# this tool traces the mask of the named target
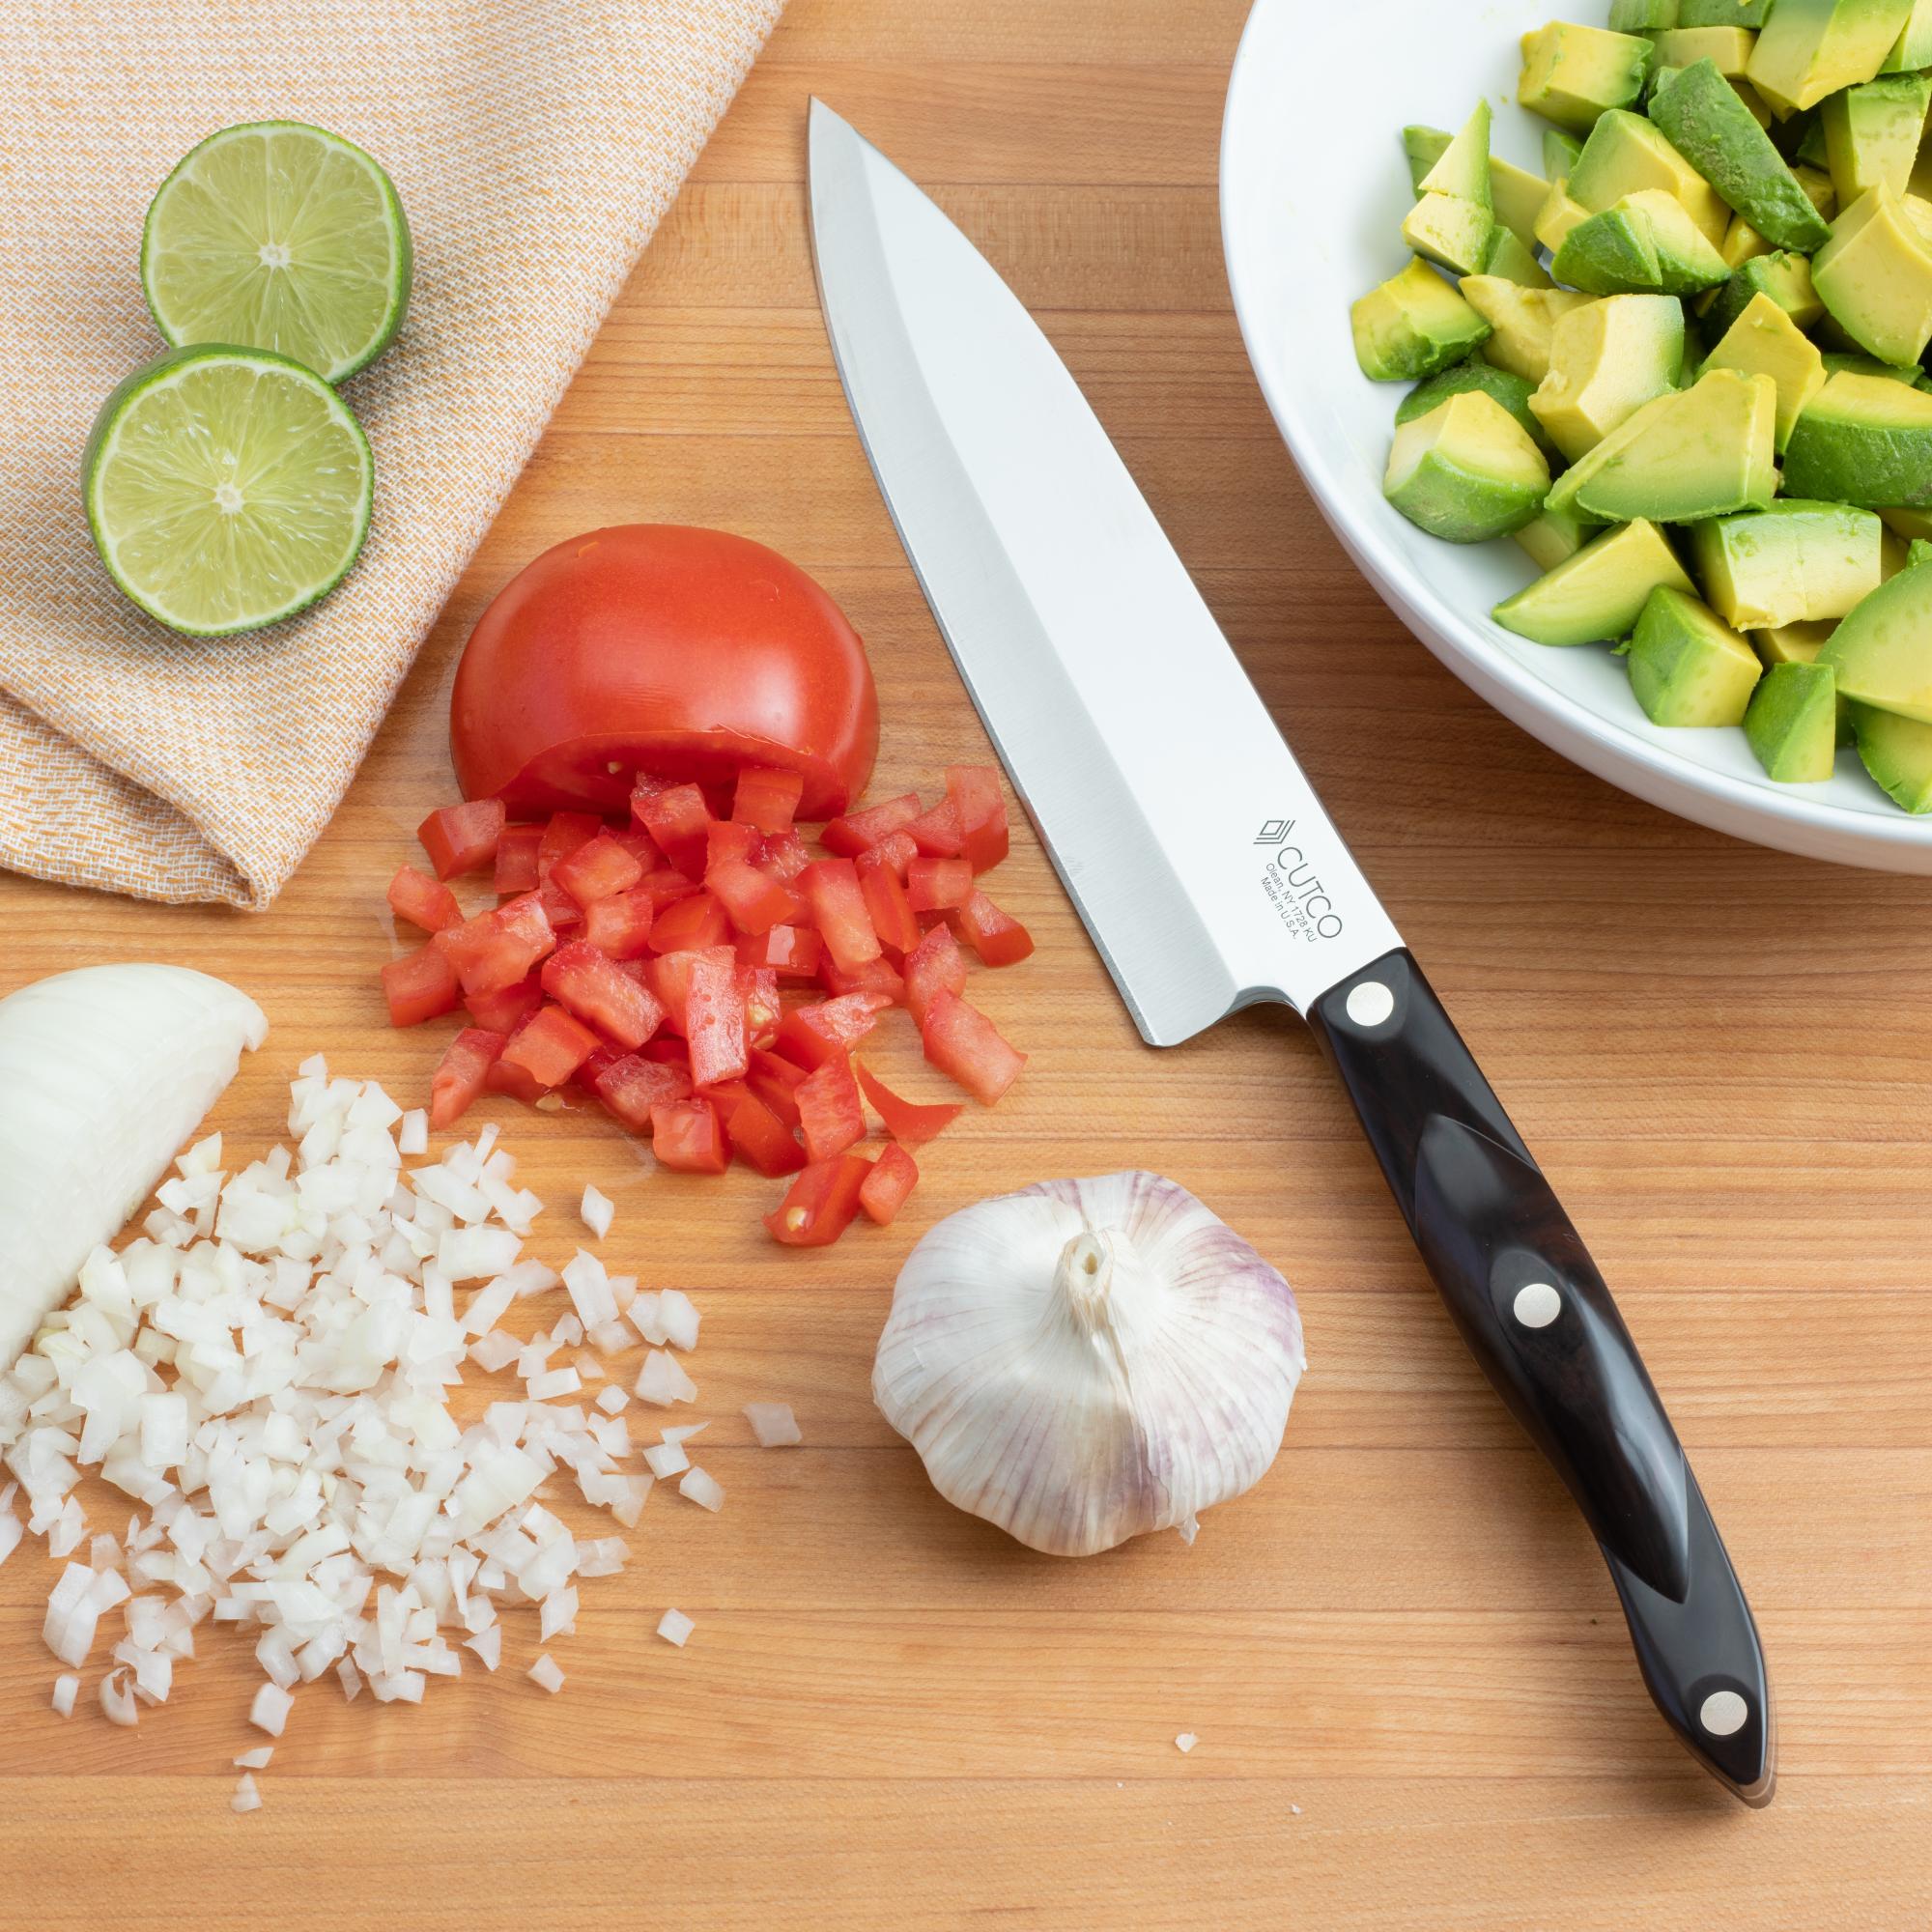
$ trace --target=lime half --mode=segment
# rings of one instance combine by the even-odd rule
[[[332,383],[373,362],[394,339],[407,309],[413,265],[410,234],[394,185],[380,165],[358,147],[305,123],[239,125],[208,138],[187,155],[164,183],[149,208],[143,236],[142,275],[147,300],[162,336],[173,346],[218,342],[270,350],[305,364]]]
[[[144,611],[178,631],[210,638],[258,628],[292,615],[326,594],[348,572],[363,543],[370,516],[373,471],[368,443],[353,413],[329,384],[298,361],[253,349],[208,345],[167,352],[133,374],[109,396],[98,417],[84,458],[84,497],[95,543],[117,584]]]

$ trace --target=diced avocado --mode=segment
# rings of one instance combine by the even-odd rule
[[[1884,72],[1913,72],[1932,67],[1932,0],[1916,0],[1911,14],[1883,69]]]
[[[1848,207],[1872,187],[1886,185],[1902,197],[1909,189],[1932,97],[1932,76],[1914,74],[1880,78],[1831,96],[1821,104],[1820,117],[1825,132],[1830,173],[1841,207]]]
[[[1548,182],[1566,178],[1581,152],[1582,142],[1576,136],[1558,128],[1546,128],[1542,132],[1542,157],[1545,176]]]
[[[1598,531],[1600,526],[1582,518],[1573,510],[1551,510],[1546,507],[1535,519],[1514,533],[1515,539],[1542,571],[1549,572],[1577,553]]]
[[[1794,163],[1791,168],[1793,177],[1822,218],[1831,223],[1838,212],[1838,202],[1835,187],[1829,174],[1822,165]]]
[[[1584,133],[1604,111],[1631,106],[1641,97],[1651,43],[1642,38],[1572,23],[1554,21],[1521,38],[1522,67],[1518,91],[1520,104],[1561,127]]]
[[[1402,136],[1413,194],[1420,195],[1425,178],[1454,139],[1451,131],[1418,124],[1403,128]]]
[[[1431,412],[1397,429],[1384,479],[1384,497],[1413,524],[1449,542],[1475,543],[1511,532],[1537,516],[1549,484],[1548,467],[1541,451],[1506,409],[1484,391],[1474,388],[1449,398]]]
[[[1588,213],[1568,196],[1568,181],[1560,177],[1550,183],[1547,196],[1538,213],[1534,227],[1535,240],[1553,254],[1558,251],[1567,236],[1588,217]]]
[[[1621,639],[1633,630],[1652,590],[1663,583],[1694,595],[1694,588],[1663,534],[1653,523],[1639,521],[1624,525],[1598,537],[1524,589],[1494,608],[1493,616],[1503,627],[1541,644],[1563,646]]]
[[[1495,366],[1476,355],[1422,383],[1400,403],[1395,417],[1398,428],[1430,413],[1452,396],[1473,390],[1483,390],[1508,411],[1538,444],[1555,454],[1541,422],[1528,406],[1535,385],[1524,378]]]
[[[1856,705],[1852,706],[1854,734],[1861,759],[1874,781],[1907,812],[1917,815],[1932,810],[1932,724],[1878,709]]]
[[[1827,349],[1822,357],[1828,376],[1845,373],[1893,381],[1909,387],[1924,387],[1927,372],[1917,365],[1895,366],[1861,353],[1846,353]]]
[[[1872,79],[1880,71],[1911,15],[1913,0],[1776,0],[1747,66],[1747,76],[1776,112],[1809,108],[1840,89]]]
[[[1417,194],[1435,192],[1474,202],[1486,209],[1492,209],[1490,146],[1492,116],[1488,100],[1482,99],[1418,185]]]
[[[1766,671],[1753,694],[1744,721],[1747,742],[1769,777],[1780,782],[1818,782],[1833,777],[1837,738],[1838,709],[1833,670],[1822,663],[1784,663]]]
[[[1883,524],[1890,530],[1904,537],[1909,541],[1921,539],[1932,540],[1932,510],[1927,510],[1889,507],[1879,512]]]
[[[1742,724],[1752,691],[1763,671],[1758,659],[1747,643],[1695,598],[1666,584],[1652,591],[1642,611],[1628,648],[1628,665],[1634,696],[1652,723],[1663,726],[1714,726]]]
[[[1881,185],[1869,190],[1836,218],[1830,239],[1812,260],[1811,274],[1819,298],[1848,336],[1880,359],[1894,364],[1918,363],[1932,339],[1932,246],[1896,194]]]
[[[1803,132],[1790,152],[1794,167],[1802,163],[1815,170],[1829,171],[1829,147],[1821,109],[1806,112]]]
[[[1417,254],[1461,275],[1482,272],[1496,223],[1491,211],[1475,201],[1430,191],[1420,195],[1402,226],[1403,241]]]
[[[1727,26],[1756,31],[1762,29],[1774,0],[1680,0],[1678,26],[1687,28]]]
[[[1659,293],[1681,296],[1722,285],[1730,272],[1715,245],[1672,195],[1654,188],[1625,195],[1610,209],[1593,215],[1571,232],[1552,262],[1552,273],[1561,281],[1594,294]]]
[[[1412,258],[1406,270],[1352,304],[1351,325],[1357,360],[1365,375],[1376,381],[1407,381],[1428,377],[1461,359],[1489,337],[1492,326],[1453,288],[1424,263]]]
[[[1887,377],[1841,373],[1830,376],[1804,410],[1787,447],[1783,487],[1792,495],[1871,507],[1932,507],[1932,396]]]
[[[1709,59],[1727,79],[1744,78],[1758,36],[1752,31],[1729,25],[1675,29],[1654,35],[1654,63],[1659,67],[1685,69]]]
[[[1762,293],[1749,303],[1706,358],[1704,369],[1726,368],[1771,376],[1776,385],[1776,448],[1784,453],[1803,411],[1826,385],[1825,361],[1817,349],[1797,327],[1785,310]],[[1835,489],[1800,487],[1787,461],[1784,487],[1803,497],[1841,497]],[[1932,470],[1928,471],[1928,485],[1932,487]]]
[[[1720,252],[1728,266],[1735,270],[1745,262],[1773,252],[1774,243],[1741,215],[1733,215],[1720,247]]]
[[[1551,332],[1557,317],[1590,300],[1589,297],[1563,289],[1530,289],[1496,276],[1466,276],[1460,286],[1468,305],[1490,325],[1492,332],[1482,346],[1486,360],[1536,384],[1548,371]]]
[[[1562,455],[1573,462],[1585,454],[1646,402],[1674,388],[1683,362],[1685,330],[1681,302],[1665,296],[1620,295],[1588,303],[1559,318],[1552,329],[1548,370],[1528,404]]]
[[[1716,193],[1754,228],[1778,246],[1806,251],[1823,243],[1830,229],[1772,142],[1712,62],[1687,67],[1651,102],[1651,117],[1681,155],[1712,184]]]
[[[1794,662],[1812,663],[1836,628],[1835,619],[1757,629],[1749,633],[1750,643],[1767,669],[1779,663]]]
[[[1728,212],[1715,188],[1672,144],[1661,128],[1634,113],[1613,109],[1598,119],[1569,178],[1569,196],[1592,214],[1613,208],[1626,196],[1642,190],[1661,189],[1674,197],[1712,242],[1720,243],[1729,221]]]
[[[1707,602],[1737,630],[1755,630],[1841,618],[1879,586],[1881,574],[1881,526],[1872,512],[1835,503],[1780,497],[1764,510],[1700,523],[1690,533],[1692,555]]]
[[[1932,724],[1932,568],[1911,568],[1872,590],[1844,619],[1817,660],[1834,670],[1844,695],[1851,700]]]
[[[1782,251],[1747,260],[1718,292],[1705,319],[1706,328],[1719,336],[1731,327],[1758,294],[1766,295],[1786,311],[1802,330],[1814,325],[1825,312],[1813,287],[1810,265],[1803,255]]]
[[[1524,244],[1513,230],[1498,221],[1492,232],[1490,248],[1482,270],[1485,274],[1510,280],[1526,287],[1547,289],[1552,286],[1551,280],[1535,252]]]
[[[1645,35],[1678,25],[1679,0],[1610,0],[1608,25],[1612,31]]]
[[[1910,541],[1908,548],[1908,568],[1918,568],[1928,563],[1932,563],[1932,540],[1917,538]]]
[[[1549,187],[1543,178],[1488,154],[1487,158],[1489,205],[1498,222],[1512,229],[1526,245],[1534,242],[1534,221]],[[1474,178],[1465,161],[1455,161],[1450,153],[1455,144],[1471,134],[1468,126],[1456,137],[1443,130],[1422,126],[1406,127],[1403,137],[1414,188],[1418,196],[1426,187],[1440,190],[1438,176],[1446,163],[1449,180],[1466,172]],[[1487,122],[1483,123],[1483,139],[1487,143]]]
[[[1669,392],[1642,406],[1562,476],[1551,491],[1551,506],[1577,508],[1603,521],[1647,520],[1662,523],[1694,523],[1770,504],[1776,490],[1775,437],[1776,386],[1770,377],[1712,369],[1688,390]]]

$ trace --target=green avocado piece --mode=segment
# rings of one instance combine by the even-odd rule
[[[1783,487],[1793,495],[1870,507],[1932,507],[1932,396],[1887,377],[1841,373],[1831,376],[1804,409],[1787,447]]]
[[[1776,384],[1776,448],[1783,454],[1803,412],[1827,383],[1824,359],[1815,346],[1800,331],[1785,310],[1762,293],[1753,298],[1705,359],[1704,368],[1726,368],[1770,376]],[[1800,488],[1792,481],[1788,465],[1783,487],[1802,497],[1840,497],[1841,493],[1833,489]]]
[[[1877,76],[1912,14],[1913,0],[1776,0],[1747,65],[1747,77],[1776,111],[1787,113],[1816,105],[1829,95]]]
[[[1727,26],[1756,31],[1764,27],[1774,0],[1680,0],[1678,26],[1687,28]]]
[[[1830,502],[1779,497],[1764,510],[1702,522],[1690,531],[1691,553],[1706,601],[1736,630],[1756,630],[1842,618],[1881,584],[1882,526],[1870,511]]]
[[[1610,110],[1597,120],[1569,177],[1568,194],[1592,214],[1613,208],[1627,195],[1660,188],[1677,200],[1714,245],[1721,242],[1729,221],[1729,213],[1715,189],[1656,124],[1626,110]]]
[[[1582,142],[1576,136],[1558,128],[1546,128],[1542,133],[1542,157],[1545,177],[1550,181],[1566,177],[1581,154]]]
[[[1932,568],[1910,568],[1871,591],[1848,613],[1817,660],[1834,670],[1847,698],[1932,724]]]
[[[1651,591],[1627,650],[1633,694],[1652,724],[1663,726],[1714,726],[1741,724],[1763,668],[1749,646],[1697,599],[1665,584]]]
[[[1875,708],[1853,704],[1851,708],[1855,739],[1861,761],[1876,783],[1907,812],[1917,815],[1932,810],[1932,724]]]
[[[1895,366],[1861,354],[1851,354],[1826,350],[1821,357],[1828,376],[1846,373],[1889,380],[1911,387],[1925,387],[1929,372],[1917,365]]]
[[[1776,245],[1805,252],[1822,244],[1831,231],[1782,157],[1715,64],[1706,60],[1685,69],[1652,99],[1651,118],[1679,153],[1710,182],[1717,194],[1753,228]]]
[[[1824,128],[1829,169],[1841,207],[1848,207],[1870,188],[1883,185],[1901,196],[1908,192],[1932,98],[1932,76],[1913,74],[1880,78],[1829,97],[1821,105],[1820,124]]]
[[[1575,555],[1601,528],[1573,510],[1551,510],[1546,506],[1535,519],[1513,533],[1516,540],[1543,572],[1550,571]]]
[[[1756,32],[1731,25],[1681,28],[1654,35],[1654,67],[1685,69],[1708,59],[1727,80],[1744,79],[1757,38]]]
[[[1365,375],[1376,381],[1409,381],[1431,376],[1458,361],[1488,339],[1492,327],[1459,293],[1420,260],[1412,258],[1406,269],[1352,304],[1351,325],[1357,360]]]
[[[1830,171],[1829,148],[1821,109],[1809,112],[1801,135],[1791,151],[1793,167],[1803,164],[1816,170]]]
[[[1911,542],[1921,539],[1932,540],[1932,510],[1889,507],[1880,511],[1881,520],[1888,529]]]
[[[1591,216],[1569,233],[1551,265],[1556,279],[1593,294],[1656,293],[1683,296],[1721,285],[1731,273],[1718,250],[1675,198],[1663,190],[1645,190],[1625,195],[1610,209]]]
[[[1417,200],[1402,226],[1403,241],[1417,254],[1460,275],[1482,273],[1488,255],[1496,224],[1492,213],[1478,202],[1428,190]]]
[[[1642,38],[1562,21],[1554,21],[1521,38],[1522,67],[1518,88],[1519,104],[1564,128],[1584,133],[1604,111],[1631,106],[1641,97],[1650,52],[1650,42]]]
[[[1448,398],[1433,412],[1397,428],[1383,483],[1385,498],[1412,523],[1448,542],[1472,543],[1510,533],[1538,515],[1549,482],[1548,467],[1541,451],[1506,409],[1485,391],[1473,388]]]
[[[1418,384],[1398,406],[1395,420],[1398,428],[1430,413],[1452,396],[1477,389],[1490,395],[1514,416],[1526,433],[1552,455],[1556,451],[1528,403],[1535,385],[1520,376],[1492,364],[1478,355],[1473,355]]]
[[[1459,132],[1455,135],[1417,186],[1417,194],[1439,193],[1475,203],[1487,210],[1492,209],[1490,147],[1492,118],[1488,100],[1480,100]]]
[[[1677,26],[1679,18],[1679,0],[1610,0],[1607,25],[1612,31],[1629,34],[1647,35]]]
[[[1569,197],[1567,180],[1560,177],[1550,183],[1548,192],[1538,213],[1534,232],[1537,242],[1555,254],[1571,232],[1588,218],[1588,213]]]
[[[1916,568],[1932,561],[1932,540],[1917,538],[1911,540],[1908,549],[1908,568]]]
[[[1784,662],[1813,663],[1836,627],[1835,619],[1757,629],[1749,632],[1749,640],[1766,668]]]
[[[1682,305],[1674,297],[1620,294],[1588,303],[1560,317],[1552,329],[1548,370],[1528,405],[1560,453],[1573,462],[1579,459],[1644,404],[1675,388],[1685,355],[1685,327]]]
[[[1809,262],[1803,255],[1787,251],[1780,251],[1748,259],[1728,277],[1703,319],[1706,329],[1721,338],[1759,294],[1766,296],[1784,309],[1801,331],[1815,325],[1825,312],[1814,289]]]
[[[1545,645],[1565,646],[1620,639],[1633,630],[1652,590],[1663,583],[1694,595],[1694,588],[1661,529],[1647,521],[1634,521],[1595,538],[1523,590],[1495,607],[1493,616],[1504,628]]]
[[[1850,339],[1885,362],[1900,365],[1918,363],[1932,338],[1932,239],[1921,230],[1906,201],[1882,185],[1870,189],[1837,217],[1829,240],[1812,260],[1811,274],[1817,294],[1835,322]]]
[[[1591,298],[1569,290],[1526,288],[1511,280],[1488,275],[1465,277],[1459,286],[1468,304],[1489,323],[1492,331],[1482,347],[1486,360],[1536,384],[1547,374],[1552,329],[1558,317]]]
[[[1512,229],[1498,222],[1492,233],[1490,248],[1482,272],[1488,275],[1509,280],[1525,287],[1547,289],[1554,286],[1534,250],[1526,246]]]
[[[1884,72],[1910,72],[1932,68],[1932,0],[1915,0],[1912,13],[1884,67]]]
[[[1512,229],[1526,245],[1533,245],[1535,218],[1548,193],[1549,185],[1544,178],[1491,155],[1488,163],[1492,212],[1499,222]],[[1419,196],[1434,170],[1457,138],[1442,129],[1418,125],[1404,128],[1403,138],[1413,189]]]
[[[1791,165],[1792,175],[1819,213],[1829,224],[1839,212],[1835,187],[1822,162],[1815,165],[1795,161]]]
[[[1824,663],[1779,664],[1765,672],[1750,700],[1744,722],[1747,742],[1769,777],[1780,782],[1819,782],[1833,776],[1839,713],[1833,670]]]

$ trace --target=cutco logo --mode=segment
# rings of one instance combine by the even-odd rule
[[[1274,848],[1263,873],[1263,886],[1281,920],[1291,932],[1312,943],[1340,937],[1344,923],[1322,887],[1321,878],[1301,848],[1291,840],[1295,822],[1291,819],[1269,819],[1262,827],[1254,842],[1259,847]]]

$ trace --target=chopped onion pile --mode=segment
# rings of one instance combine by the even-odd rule
[[[591,1407],[572,1398],[607,1373],[594,1356],[650,1344],[636,1393],[657,1406],[695,1401],[696,1389],[670,1351],[696,1346],[699,1314],[681,1292],[643,1293],[581,1249],[559,1276],[522,1249],[543,1204],[521,1188],[494,1127],[406,1174],[399,1147],[427,1151],[422,1114],[406,1115],[377,1085],[331,1078],[318,1057],[293,1082],[288,1149],[229,1175],[217,1134],[184,1153],[139,1237],[118,1255],[99,1247],[82,1267],[78,1296],[53,1317],[0,1384],[0,1450],[15,1482],[0,1492],[0,1561],[20,1538],[16,1487],[33,1529],[66,1564],[48,1601],[44,1640],[62,1664],[52,1706],[68,1716],[105,1614],[120,1609],[126,1630],[97,1689],[104,1714],[124,1726],[169,1696],[175,1661],[194,1656],[196,1629],[210,1622],[243,1626],[266,1675],[249,1714],[259,1731],[280,1738],[300,1686],[333,1670],[345,1696],[420,1702],[429,1678],[458,1676],[463,1646],[492,1672],[500,1662],[499,1605],[538,1604],[542,1643],[574,1631],[580,1580],[616,1574],[627,1554],[622,1538],[580,1539],[540,1500],[559,1471],[626,1528],[635,1526],[655,1476],[635,1466],[622,1388],[606,1387]],[[526,1388],[464,1427],[448,1406],[467,1357],[493,1372],[514,1366]],[[94,1471],[137,1503],[123,1538],[88,1534],[75,1486]],[[548,1331],[523,1342],[497,1326],[516,1303],[562,1287],[572,1306]],[[679,1447],[699,1426],[665,1431],[686,1496],[714,1511],[724,1492]],[[259,1805],[253,1777],[271,1747],[242,1753],[235,1809]],[[554,1693],[564,1675],[546,1654],[528,1674]],[[583,1219],[609,1218],[586,1190]]]

